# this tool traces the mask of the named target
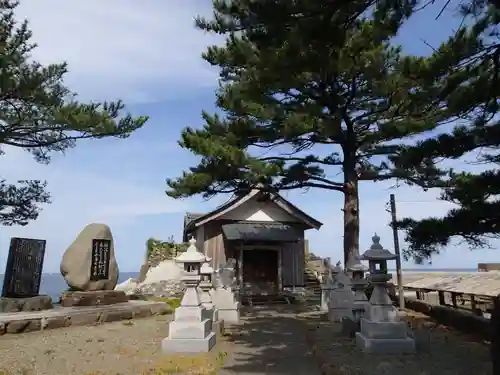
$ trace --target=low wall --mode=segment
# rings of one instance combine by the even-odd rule
[[[490,340],[490,335],[492,327],[489,319],[479,316],[477,316],[467,311],[450,307],[430,304],[420,300],[405,298],[405,307],[412,310],[422,313],[432,318],[438,322],[444,325],[450,326],[462,332],[473,334],[485,340]]]

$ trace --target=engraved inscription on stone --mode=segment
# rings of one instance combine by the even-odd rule
[[[3,297],[14,298],[32,297],[38,295],[40,286],[46,242],[45,240],[12,237],[5,272],[2,294]]]
[[[111,241],[106,239],[92,239],[92,249],[91,270],[90,268],[91,276],[91,280],[96,281],[108,279],[109,275],[110,255]]]

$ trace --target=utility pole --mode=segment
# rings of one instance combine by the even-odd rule
[[[400,251],[398,233],[396,225],[397,218],[396,215],[396,210],[395,195],[390,193],[390,202],[391,220],[391,224],[393,231],[394,242],[394,246],[395,254],[397,255],[396,260],[396,271],[398,288],[399,304],[401,309],[405,308],[404,292],[403,283],[402,271]]]

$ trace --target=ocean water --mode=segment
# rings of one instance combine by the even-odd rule
[[[68,288],[67,284],[61,274],[57,273],[44,273],[42,277],[40,289],[40,294],[50,295],[55,303],[58,301],[60,294]],[[403,269],[403,272],[407,271],[408,272],[475,272],[476,268],[446,269],[412,268]],[[121,272],[119,276],[119,283],[120,283],[130,278],[138,278],[139,274],[138,272]],[[0,285],[3,285],[4,274],[0,274]],[[388,270],[392,273],[396,270]]]
[[[61,274],[57,273],[46,273],[42,275],[40,290],[40,294],[48,295],[51,296],[54,302],[58,301],[61,293],[69,288]],[[140,274],[137,272],[120,272],[119,279],[118,283],[120,283],[130,278],[137,278]],[[4,286],[3,285],[4,275],[0,273],[0,285]]]

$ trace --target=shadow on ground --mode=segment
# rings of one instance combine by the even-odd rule
[[[242,324],[231,328],[227,338],[233,345],[232,349],[233,353],[227,361],[222,374],[266,374],[315,375],[320,373],[311,352],[306,342],[306,328],[297,314],[305,311],[298,306],[286,305],[287,306],[258,307],[248,308],[242,312]]]

